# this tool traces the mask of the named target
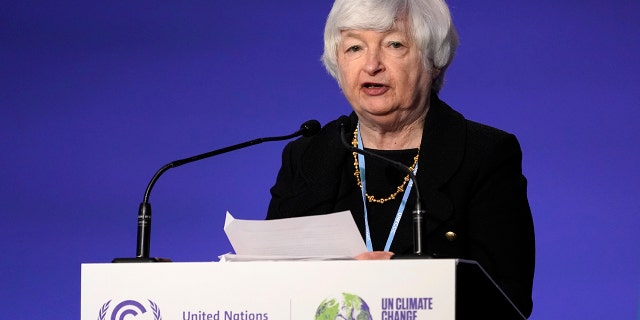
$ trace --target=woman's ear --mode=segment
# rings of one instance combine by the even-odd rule
[[[438,78],[440,74],[440,69],[435,67],[432,67],[431,74],[432,76],[432,80],[434,80]]]

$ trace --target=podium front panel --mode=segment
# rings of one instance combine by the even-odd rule
[[[394,260],[390,261],[293,261],[160,263],[83,264],[81,279],[81,318],[85,320],[126,320],[130,319],[167,320],[263,320],[344,319],[404,320],[419,319],[455,319],[456,260]]]

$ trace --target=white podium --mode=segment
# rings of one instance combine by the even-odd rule
[[[160,263],[83,264],[81,279],[81,319],[86,320],[162,320],[292,320],[315,319],[401,320],[422,319],[524,319],[522,315],[475,262],[452,259],[438,260],[334,261],[297,261]]]

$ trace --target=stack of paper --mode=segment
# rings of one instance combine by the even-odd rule
[[[235,254],[227,254],[220,257],[220,261],[288,260],[319,260],[350,259],[368,250],[367,249],[349,210],[331,214],[273,220],[244,220],[236,219],[227,211],[224,230],[233,247]]]

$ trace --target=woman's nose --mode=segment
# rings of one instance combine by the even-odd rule
[[[364,71],[370,75],[374,75],[384,70],[384,65],[381,58],[380,50],[375,49],[373,50],[367,50],[366,55],[366,59],[364,67]]]

